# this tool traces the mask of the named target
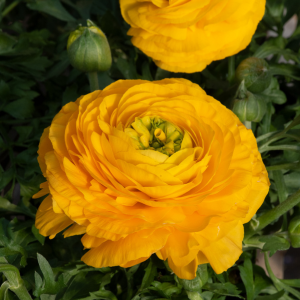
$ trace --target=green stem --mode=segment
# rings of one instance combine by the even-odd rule
[[[90,89],[92,93],[93,92],[97,90],[99,90],[98,73],[96,72],[89,72],[88,75],[90,85]]]
[[[232,83],[235,77],[235,56],[231,56],[230,58],[229,56],[228,63],[228,80],[231,84]]]
[[[5,258],[4,257],[0,257],[0,272],[3,272],[5,277],[9,280],[5,287],[6,289],[7,287],[17,295],[20,300],[32,300],[32,299],[28,292],[20,275],[19,271],[15,266],[8,264]]]
[[[21,300],[32,300],[32,298],[28,292],[25,286],[23,285],[18,286],[20,287],[14,288],[10,287],[10,290],[14,292],[18,297]]]
[[[6,280],[0,287],[0,299],[7,299],[7,293],[10,285],[9,284]]]
[[[278,291],[284,290],[292,294],[298,299],[300,299],[300,292],[295,289],[287,285],[281,280],[276,277],[273,272],[270,265],[269,261],[268,252],[265,252],[264,255],[265,262],[266,268],[270,277],[273,282],[275,286]]]
[[[245,225],[245,240],[246,240],[251,237],[256,233],[264,228],[272,222],[274,221],[283,215],[295,206],[300,203],[300,190],[298,190],[298,191],[289,197],[287,199],[271,210],[262,215],[258,218],[257,219],[254,225],[252,221]]]
[[[17,0],[15,1],[5,8],[6,9],[2,12],[1,16],[2,14],[2,17],[6,16],[9,12],[15,8],[21,1],[22,0]]]

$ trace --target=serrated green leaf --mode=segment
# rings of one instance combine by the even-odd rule
[[[154,279],[157,275],[157,268],[152,261],[150,258],[149,263],[145,270],[145,274],[143,278],[142,283],[140,288],[141,290],[149,286],[150,286]]]
[[[39,265],[44,277],[45,281],[45,285],[46,285],[50,288],[54,288],[55,284],[54,274],[50,265],[48,262],[41,254],[37,253],[37,257]]]
[[[38,229],[36,228],[34,224],[32,226],[32,232],[38,241],[43,245],[44,245],[45,239],[45,237],[40,234]]]
[[[240,271],[240,275],[245,286],[247,295],[247,300],[253,300],[254,298],[254,287],[253,274],[253,270],[252,263],[250,259],[246,259],[244,262],[244,266],[238,266],[238,267]]]
[[[18,132],[19,136],[17,142],[20,143],[21,143],[27,140],[30,135],[31,134],[33,130],[33,126],[15,126],[14,129]]]
[[[287,250],[290,248],[290,244],[289,243],[285,238],[276,236],[275,235],[271,235],[269,236],[265,236],[260,238],[259,241],[264,242],[266,242],[265,243],[262,250],[265,251],[272,251],[273,255],[276,251],[283,250]]]
[[[37,289],[41,289],[43,284],[43,281],[41,276],[36,272],[34,273],[35,283],[35,288]]]
[[[244,297],[240,296],[240,292],[235,285],[232,284],[228,282],[226,283],[206,283],[203,287],[203,289],[208,290],[217,294],[228,296],[235,297],[242,299],[244,299]]]
[[[280,75],[289,77],[296,80],[300,80],[300,69],[298,66],[285,64],[278,64],[276,65],[270,65],[270,72],[274,75]]]
[[[17,119],[23,119],[31,117],[34,110],[34,105],[32,101],[32,100],[24,98],[22,99],[16,100],[8,103],[4,108],[3,110],[7,113]]]
[[[77,299],[80,300],[93,300],[97,299],[112,300],[118,300],[117,298],[112,292],[104,290],[99,291],[90,293],[90,296],[85,298]]]
[[[10,201],[4,198],[0,197],[0,211],[7,212],[11,212],[15,213],[24,214],[28,216],[33,217],[35,216],[32,212],[25,207],[21,207],[11,203]]]

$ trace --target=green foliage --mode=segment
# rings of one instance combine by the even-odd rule
[[[91,300],[96,299],[129,300],[189,299],[204,300],[244,299],[251,300],[281,300],[300,299],[300,279],[281,280],[276,278],[268,262],[269,257],[278,251],[300,247],[300,194],[299,190],[300,174],[300,83],[300,25],[290,37],[283,36],[284,26],[295,13],[300,18],[300,0],[267,0],[267,10],[249,46],[239,54],[220,61],[214,62],[203,71],[195,74],[173,73],[157,68],[151,59],[132,46],[130,39],[126,34],[128,26],[121,17],[118,0],[103,1],[91,0],[0,0],[0,191],[0,300]],[[245,226],[244,253],[233,267],[218,276],[209,265],[200,265],[197,270],[197,277],[190,281],[178,279],[167,266],[154,255],[147,261],[127,269],[118,267],[97,269],[85,265],[79,260],[85,251],[80,242],[80,237],[71,237],[65,240],[60,233],[54,240],[42,237],[34,225],[34,218],[41,199],[33,200],[32,196],[39,190],[39,186],[44,180],[36,160],[39,140],[44,128],[50,125],[52,119],[63,105],[90,91],[86,74],[72,68],[67,56],[66,45],[69,34],[81,24],[85,27],[87,19],[91,19],[107,36],[112,52],[112,66],[109,70],[97,75],[100,89],[119,79],[134,79],[157,80],[169,77],[183,77],[195,82],[205,89],[207,93],[231,107],[234,99],[242,99],[250,92],[267,107],[261,120],[251,125],[271,180],[271,188],[265,202],[251,222]],[[268,83],[256,90],[234,76],[239,64],[250,57],[254,57],[266,60],[269,66]],[[255,264],[257,249],[264,252],[268,274]]]

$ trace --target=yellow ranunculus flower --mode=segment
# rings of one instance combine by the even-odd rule
[[[233,113],[212,97],[206,95],[200,87],[185,79],[167,79],[154,82],[139,80],[117,81],[103,90],[91,93],[65,105],[53,120],[51,126],[45,129],[40,141],[38,161],[47,181],[41,185],[42,190],[35,197],[48,194],[39,208],[36,219],[36,225],[42,235],[52,237],[72,224],[64,233],[65,237],[83,234],[82,243],[86,248],[92,248],[81,258],[86,264],[96,267],[116,266],[129,267],[146,260],[155,252],[160,259],[168,260],[169,266],[181,278],[190,279],[195,277],[196,268],[200,264],[209,263],[217,273],[221,273],[233,265],[242,252],[243,224],[250,220],[262,203],[269,189],[269,180],[252,132],[245,127]]]
[[[160,68],[170,71],[191,73],[201,71],[213,61],[222,59],[240,52],[249,44],[259,22],[264,15],[266,0],[120,0],[122,14],[125,20],[131,27],[128,33],[132,38],[132,43],[142,51],[153,59]]]

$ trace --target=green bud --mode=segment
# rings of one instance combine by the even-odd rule
[[[300,248],[300,215],[299,215],[295,217],[290,221],[288,230],[290,235],[291,244],[293,248]]]
[[[247,98],[240,100],[236,99],[234,102],[233,107],[233,111],[239,118],[241,122],[249,121],[254,122],[260,122],[266,113],[267,107],[266,103],[263,98],[258,97],[250,93],[247,93]]]
[[[161,146],[158,142],[154,142],[153,144],[152,142],[152,147],[156,149],[161,147]]]
[[[253,93],[258,93],[262,92],[267,89],[271,82],[272,76],[270,71],[269,66],[265,60],[254,57],[250,57],[242,61],[238,67],[236,71],[236,79],[240,84],[243,80],[247,89],[247,90]]]
[[[72,32],[69,37],[67,46],[68,54],[71,64],[76,68],[84,72],[92,72],[105,71],[109,69],[111,65],[112,61],[111,53],[109,45],[106,37],[104,33],[91,21],[87,19],[87,27],[79,26],[78,29]]]

